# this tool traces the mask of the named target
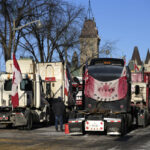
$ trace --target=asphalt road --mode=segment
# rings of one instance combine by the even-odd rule
[[[0,150],[81,150],[133,150],[150,150],[150,126],[133,130],[126,135],[122,137],[116,136],[112,136],[93,134],[80,135],[73,136],[67,135],[66,136],[64,132],[55,132],[55,130],[54,126],[52,126],[48,127],[36,128],[30,131],[27,131],[15,129],[0,129]]]

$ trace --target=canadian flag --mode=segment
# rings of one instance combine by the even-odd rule
[[[139,69],[137,65],[135,63],[134,65],[134,69],[135,71],[139,71]]]
[[[99,101],[114,101],[122,99],[126,96],[128,89],[127,79],[126,74],[126,68],[125,65],[121,74],[121,77],[117,79],[110,81],[105,82],[101,81],[100,81],[94,78],[93,78],[89,73],[87,82],[85,82],[85,86],[84,91],[85,96],[96,100]]]
[[[20,68],[15,57],[15,54],[13,54],[13,64],[12,69],[13,73],[12,88],[12,97],[11,95],[12,104],[13,108],[17,107],[19,105],[18,90],[18,85],[21,81],[22,80],[22,76]]]
[[[88,80],[88,62],[86,61],[85,67],[85,71],[83,79],[85,80],[85,84]]]
[[[65,72],[65,82],[64,93],[67,97],[68,96],[69,88],[69,83],[67,73],[67,69]]]

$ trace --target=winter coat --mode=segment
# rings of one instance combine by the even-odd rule
[[[54,102],[52,107],[53,113],[54,111],[55,116],[59,116],[64,114],[65,108],[63,101],[56,101],[58,102]]]

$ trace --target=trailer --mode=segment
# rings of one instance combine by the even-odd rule
[[[49,63],[37,63],[36,68],[37,66],[37,71],[41,78],[43,87],[43,91],[45,95],[45,98],[51,103],[56,99],[58,99],[58,97],[61,97],[66,107],[73,107],[75,103],[75,101],[73,97],[72,90],[72,79],[69,71],[69,67],[65,66],[67,65],[61,62],[51,62]]]
[[[42,82],[44,95],[47,101],[48,101],[50,105],[51,119],[53,123],[54,121],[54,115],[52,110],[52,106],[58,98],[61,98],[64,103],[66,110],[65,108],[64,117],[64,121],[66,122],[68,118],[68,114],[71,113],[69,112],[75,109],[75,100],[73,96],[72,82],[72,78],[69,69],[65,63],[61,62],[50,62],[48,63],[37,63],[36,68],[37,66],[37,71],[41,78]]]
[[[144,72],[144,70],[139,71],[141,72],[132,72],[132,80],[131,84],[132,88],[131,89],[131,102],[132,110],[134,110],[133,114],[134,116],[134,121],[136,125],[145,127],[149,124],[150,120],[150,73],[148,72]]]
[[[91,132],[98,132],[105,133],[108,135],[122,135],[126,134],[128,130],[132,125],[134,119],[133,116],[133,110],[131,106],[131,76],[129,68],[125,64],[123,59],[107,58],[99,58],[95,59],[92,59],[89,66],[86,64],[83,70],[83,101],[84,109],[79,111],[74,111],[70,113],[70,117],[68,123],[69,130],[69,134],[81,134]]]
[[[43,95],[44,95],[42,88],[42,84],[40,76],[36,72],[36,66],[35,62],[31,59],[21,59],[17,61],[20,67],[22,75],[22,80],[20,84],[18,85],[19,105],[13,109],[11,97],[12,93],[12,85],[13,73],[12,68],[13,64],[13,60],[8,60],[6,63],[6,72],[0,75],[0,126],[6,126],[4,127],[11,126],[16,127],[20,129],[32,129],[33,124],[36,123],[49,123],[50,119],[50,106],[48,102],[44,97]]]

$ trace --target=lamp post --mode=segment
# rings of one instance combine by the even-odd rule
[[[19,30],[29,25],[34,23],[38,23],[38,27],[41,27],[42,25],[40,20],[37,20],[30,22],[24,25],[20,26],[16,28],[15,25],[15,20],[13,25],[14,25],[13,31]]]
[[[38,24],[36,25],[40,28],[42,25],[40,20],[38,20],[32,21],[24,25],[20,26],[16,28],[15,21],[15,19],[13,19],[13,54],[15,51],[15,37],[16,31],[21,29],[31,24],[36,23]]]
[[[17,30],[14,30],[15,26],[15,19],[13,19],[13,54],[15,51],[15,31]]]

